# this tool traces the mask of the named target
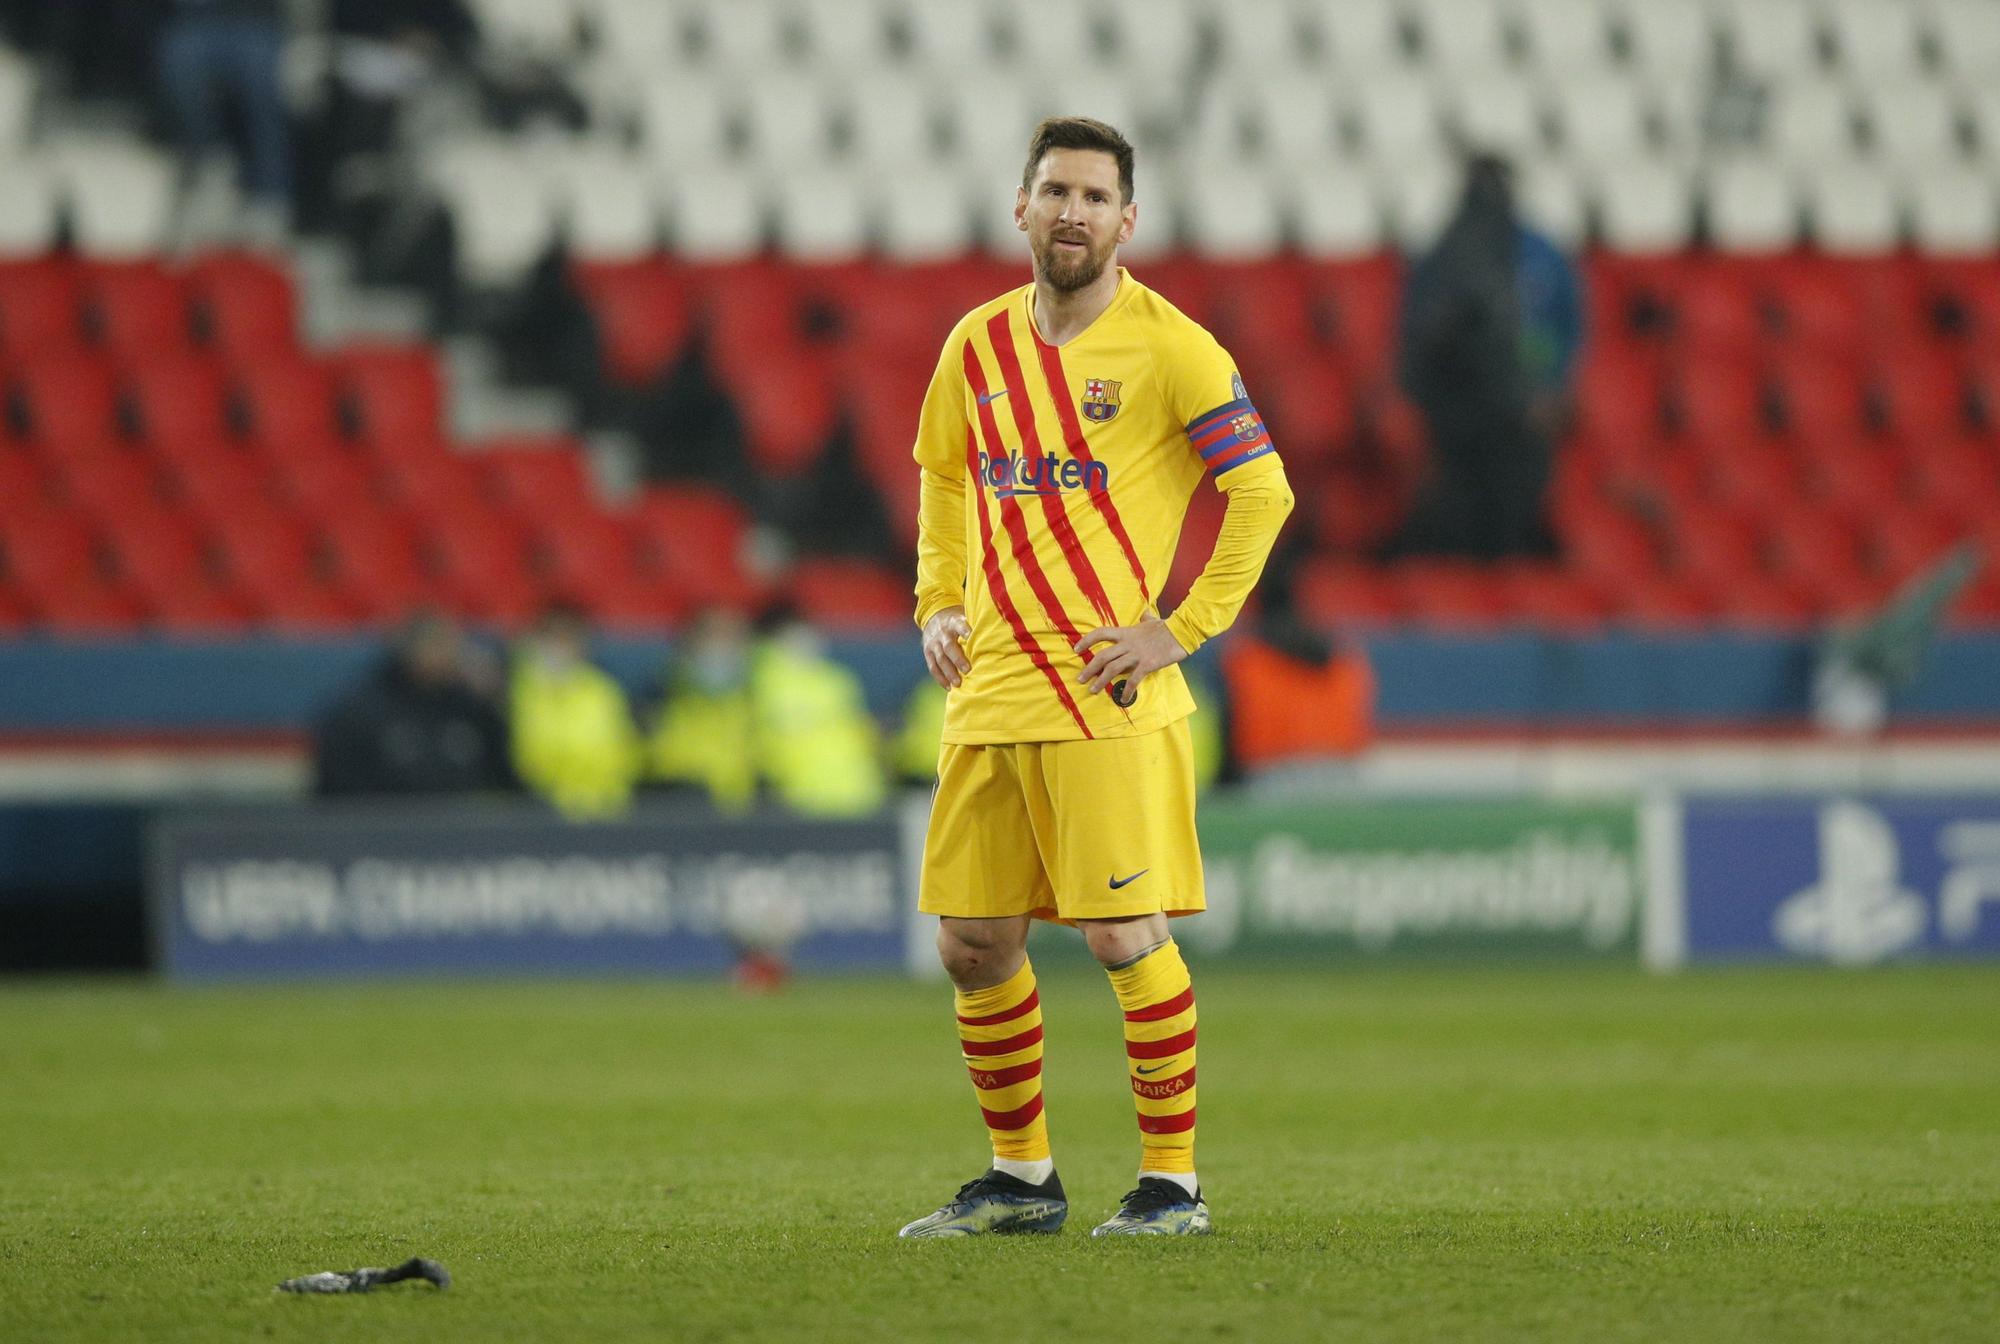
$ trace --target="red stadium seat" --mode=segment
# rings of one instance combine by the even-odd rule
[[[127,512],[106,535],[106,549],[123,589],[138,598],[150,620],[168,629],[180,632],[242,629],[254,616],[249,603],[219,583],[201,530],[179,515],[160,507]]]
[[[0,510],[0,561],[13,589],[27,598],[39,611],[47,594],[67,591],[85,582],[103,579],[98,562],[98,549],[93,530],[81,514],[49,506],[22,510]]]
[[[1932,349],[1920,346],[1888,352],[1872,376],[1872,392],[1883,428],[1906,440],[1958,436],[1974,425],[1966,382],[1955,360]]]
[[[15,368],[14,387],[29,436],[52,453],[122,438],[116,381],[108,362],[96,353],[80,350],[42,355],[19,363]]]
[[[1802,467],[1807,495],[1831,505],[1852,510],[1895,500],[1903,494],[1903,470],[1899,455],[1883,443],[1852,434],[1820,438],[1803,447]]]
[[[323,577],[317,540],[302,520],[274,503],[258,508],[247,508],[211,522],[211,538],[220,566],[236,590],[247,596],[260,621],[273,624],[310,626],[337,625],[355,618],[354,606],[330,590]]]
[[[276,495],[303,516],[323,525],[350,513],[367,512],[380,508],[381,496],[371,463],[343,443],[328,440],[315,449],[305,449],[302,443],[276,454],[271,477]]]
[[[127,510],[144,510],[159,505],[163,494],[161,476],[154,462],[122,447],[110,446],[88,451],[79,450],[60,458],[54,474],[56,488],[64,499],[99,523],[112,524]]]
[[[466,454],[481,474],[488,494],[507,509],[529,519],[547,511],[570,513],[595,509],[598,500],[582,442],[568,435],[550,435],[497,439],[470,446]]]
[[[1708,489],[1720,503],[1755,514],[1796,501],[1804,491],[1800,464],[1783,443],[1766,439],[1734,446],[1733,450],[1716,451],[1705,455],[1702,465]]]
[[[81,345],[84,333],[81,271],[76,263],[59,255],[27,260],[0,261],[0,355],[12,359],[53,353]]]
[[[50,484],[47,472],[40,461],[23,448],[12,444],[0,444],[0,508],[10,512],[29,511],[46,503]]]
[[[275,480],[271,465],[265,457],[235,445],[217,443],[198,448],[191,443],[164,447],[155,455],[162,468],[163,483],[180,505],[211,526],[219,525],[241,511],[257,512],[269,506],[275,495]]]
[[[1595,508],[1582,507],[1566,512],[1554,519],[1563,552],[1578,574],[1615,589],[1642,581],[1657,573],[1660,567],[1658,543],[1653,533],[1636,514],[1606,502]]]
[[[89,265],[84,275],[86,325],[100,345],[125,357],[184,351],[190,344],[192,333],[188,292],[184,277],[156,260],[124,262],[96,262]]]
[[[437,600],[437,587],[427,572],[419,539],[413,526],[399,514],[380,506],[360,505],[321,515],[319,527],[334,582],[354,600],[364,615],[373,621],[396,620]]]
[[[144,609],[134,596],[100,577],[92,577],[63,588],[48,590],[32,595],[29,604],[37,626],[59,636],[99,637],[126,634],[140,625],[145,615]]]
[[[1710,590],[1688,578],[1656,577],[1608,590],[1615,605],[1614,622],[1648,630],[1684,630],[1706,625],[1714,619],[1718,609],[1716,598]]]
[[[412,441],[436,441],[445,424],[445,390],[436,351],[427,346],[380,343],[351,346],[335,354],[331,362],[346,414],[358,435],[389,453]]]
[[[831,371],[823,362],[809,360],[795,363],[782,376],[767,368],[735,381],[729,389],[742,419],[752,461],[760,472],[777,476],[795,476],[817,463],[835,427],[838,411]]]
[[[633,510],[643,563],[699,606],[711,604],[746,605],[755,591],[742,569],[741,560],[748,523],[740,504],[721,491],[699,486],[661,487],[648,487]]]
[[[386,456],[375,467],[383,496],[414,516],[424,517],[488,511],[491,505],[479,467],[469,456],[452,450]]]
[[[1914,496],[1946,514],[1972,521],[2000,513],[2000,442],[1958,436],[1913,441],[1907,445],[1907,471]]]
[[[1400,259],[1387,252],[1368,258],[1315,264],[1303,278],[1312,296],[1315,324],[1324,330],[1348,370],[1350,383],[1358,387],[1389,381],[1404,282]]]
[[[1841,259],[1812,256],[1792,259],[1771,271],[1760,296],[1784,341],[1809,350],[1837,353],[1857,352],[1868,343],[1871,329],[1869,307],[1858,268]]]
[[[1719,592],[1762,572],[1762,546],[1751,517],[1721,506],[1697,504],[1677,511],[1667,531],[1671,571]]]
[[[1389,624],[1404,616],[1400,589],[1377,567],[1343,560],[1315,559],[1302,566],[1296,579],[1296,602],[1301,613],[1316,624],[1337,628]]]
[[[1673,421],[1680,435],[1709,444],[1724,446],[1750,443],[1771,433],[1763,382],[1755,366],[1738,355],[1721,354],[1681,365],[1674,378],[1669,398]]]
[[[429,570],[436,576],[439,591],[448,607],[462,617],[513,626],[531,618],[545,605],[550,593],[532,574],[529,564],[529,539],[520,523],[487,507],[423,518],[422,525]]]
[[[247,355],[235,366],[235,383],[246,433],[274,444],[301,438],[315,443],[340,430],[335,383],[331,370],[315,359],[290,352]]]
[[[1355,437],[1357,414],[1342,367],[1336,359],[1299,352],[1261,372],[1253,383],[1245,373],[1251,395],[1286,460],[1303,464],[1337,458]]]
[[[684,273],[662,260],[607,263],[577,263],[571,276],[596,326],[604,376],[612,383],[628,387],[646,387],[666,374],[685,351],[692,335],[694,310]]]
[[[1497,576],[1505,589],[1508,606],[1519,619],[1537,628],[1571,635],[1599,629],[1610,616],[1614,604],[1601,589],[1567,570],[1551,565],[1530,562],[1505,566]]]
[[[222,367],[205,355],[170,351],[136,361],[125,377],[125,393],[142,437],[156,445],[192,441],[207,442],[232,437],[228,382]]]
[[[1953,548],[1976,533],[1958,519],[1922,504],[1892,503],[1861,515],[1867,530],[1865,545],[1869,569],[1892,587],[1901,585],[1940,562]]]
[[[1843,582],[1863,571],[1860,533],[1849,518],[1831,510],[1801,505],[1765,516],[1768,553],[1772,574],[1792,580],[1807,592]]]
[[[298,327],[296,298],[291,278],[282,265],[268,258],[245,252],[216,252],[197,258],[187,270],[194,328],[203,344],[230,358],[261,358],[296,348]]]
[[[1742,361],[1751,358],[1765,331],[1755,287],[1739,268],[1710,261],[1691,265],[1669,295],[1676,344],[1703,363]]]
[[[1508,616],[1511,604],[1509,591],[1490,566],[1450,561],[1406,561],[1390,569],[1390,577],[1401,593],[1403,606],[1418,624],[1449,630],[1480,630],[1495,626]]]
[[[550,588],[588,602],[592,593],[618,590],[642,578],[637,561],[638,545],[626,520],[605,512],[595,510],[546,520],[534,529],[534,553],[536,568]]]
[[[873,631],[900,628],[909,622],[914,605],[910,581],[901,570],[858,559],[821,557],[806,559],[796,565],[785,583],[789,594],[803,616],[824,628],[836,631]]]

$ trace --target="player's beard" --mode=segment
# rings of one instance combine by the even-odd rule
[[[1100,248],[1091,248],[1086,236],[1084,250],[1074,253],[1057,249],[1057,235],[1052,232],[1034,247],[1036,264],[1043,282],[1058,293],[1068,294],[1082,290],[1097,280],[1102,273],[1116,246],[1115,235]]]

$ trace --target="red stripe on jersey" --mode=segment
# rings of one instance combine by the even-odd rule
[[[987,1042],[961,1041],[963,1053],[967,1055],[983,1057],[1000,1055],[1023,1049],[1041,1042],[1043,1038],[1043,1029],[1039,1025],[1025,1032],[996,1041]]]
[[[1033,335],[1039,362],[1064,431],[1066,444],[1072,456],[1087,465],[1094,460],[1088,448],[1075,408],[1068,397],[1066,376],[1058,347],[1047,344],[1035,330]],[[1143,565],[1107,489],[1090,495],[1091,499],[1121,547],[1147,606],[1152,604]]]
[[[960,1024],[968,1026],[984,1026],[997,1025],[1024,1016],[1039,1006],[1038,990],[1031,990],[1030,994],[1018,1004],[1001,1012],[988,1015],[969,1017],[960,1015],[956,1018]]]
[[[1124,1013],[1125,1020],[1135,1022],[1158,1021],[1174,1016],[1193,1006],[1194,1000],[1192,985],[1168,1000]]]
[[[1138,1115],[1138,1126],[1143,1134],[1162,1134],[1181,1133],[1194,1128],[1196,1121],[1196,1112],[1193,1107],[1187,1111],[1176,1115],[1158,1116]]]
[[[1025,1127],[1041,1114],[1043,1109],[1043,1097],[1039,1094],[1022,1106],[1010,1111],[998,1112],[982,1107],[981,1113],[988,1128],[997,1131],[1010,1131]]]
[[[1036,639],[1031,635],[1007,588],[994,548],[985,485],[979,480],[976,445],[972,431],[968,428],[966,449],[968,472],[972,479],[980,531],[982,566],[995,604],[1008,624],[1019,647],[1042,672],[1086,738],[1092,735],[1061,674],[1052,665]],[[968,343],[967,358],[971,363],[971,351]]]
[[[987,1070],[976,1064],[968,1063],[968,1069],[975,1087],[984,1090],[996,1090],[1037,1077],[1042,1073],[1042,1060],[1038,1058],[1025,1063],[998,1070]]]
[[[1193,1047],[1196,1040],[1196,1030],[1191,1028],[1185,1032],[1157,1041],[1126,1041],[1126,1051],[1129,1059],[1156,1059],[1175,1055]]]
[[[1015,346],[1008,312],[1004,310],[989,320],[987,329],[1001,373],[1007,387],[1014,420],[1029,460],[1043,457],[1031,404]],[[1092,605],[1102,625],[1118,624],[1114,608],[1071,524],[1064,501],[1059,494],[1042,494],[1042,506],[1051,528],[1079,586]],[[1058,407],[1068,405],[1057,395]]]

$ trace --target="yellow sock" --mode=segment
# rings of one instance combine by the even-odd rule
[[[1041,1080],[1043,1049],[1042,1019],[1032,966],[1025,959],[1018,973],[1002,984],[982,990],[955,992],[956,1011],[962,1047],[996,1158],[1035,1162],[1051,1155],[1043,1107]]]
[[[1141,1171],[1193,1173],[1196,1111],[1196,1010],[1190,975],[1176,944],[1170,941],[1132,965],[1107,971],[1125,1017],[1124,1034],[1142,1144]]]

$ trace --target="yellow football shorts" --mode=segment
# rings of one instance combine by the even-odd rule
[[[1194,766],[1186,719],[1137,737],[992,745],[943,745],[920,877],[920,909],[927,913],[970,919],[1025,915],[1063,922],[1152,914],[1187,915],[1205,909],[1202,867],[1196,831]]]

